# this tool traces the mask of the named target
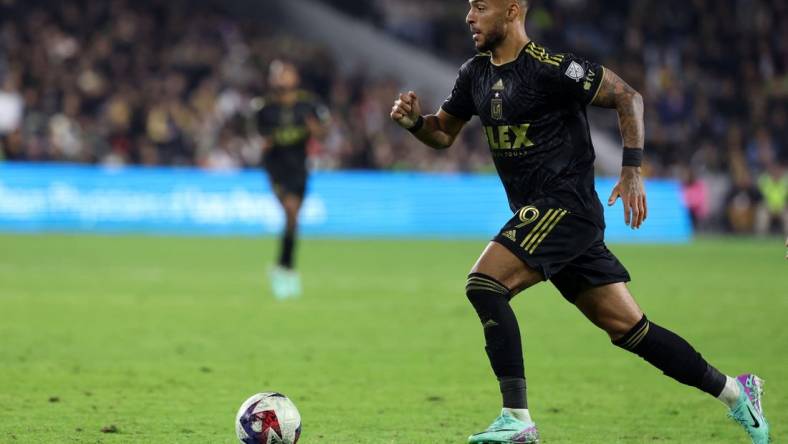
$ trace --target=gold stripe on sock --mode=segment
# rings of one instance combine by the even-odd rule
[[[649,323],[647,322],[646,322],[625,342],[621,345],[624,348],[630,349],[630,348],[637,339],[639,344],[639,336],[643,334],[644,331],[647,331]]]
[[[472,282],[476,281],[480,282],[484,282],[500,286],[504,286],[503,285],[496,281],[496,280],[479,276],[472,276],[468,278],[468,282]]]
[[[643,330],[634,340],[628,347],[631,350],[635,348],[640,344],[647,334],[651,325],[648,322]]]
[[[501,293],[508,293],[509,289],[504,286],[503,285],[491,280],[475,278],[469,278],[466,284],[466,288],[471,285],[488,287],[491,289]]]
[[[492,286],[488,284],[470,283],[466,286],[466,290],[480,290],[491,291],[502,294],[507,294],[508,292],[496,286]]]

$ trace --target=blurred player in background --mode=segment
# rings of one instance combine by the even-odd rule
[[[620,197],[624,203],[625,222],[637,230],[647,217],[646,196],[640,169],[644,144],[643,102],[640,95],[609,69],[571,54],[554,53],[530,41],[524,28],[527,0],[471,0],[467,19],[479,54],[462,65],[450,96],[435,115],[422,116],[416,93],[400,94],[391,111],[391,118],[428,146],[440,149],[450,147],[461,129],[474,114],[480,117],[494,162],[515,215],[484,250],[469,275],[465,291],[483,325],[487,353],[501,390],[503,411],[487,429],[468,438],[471,443],[537,443],[540,437],[528,409],[520,329],[509,302],[517,293],[547,279],[592,322],[606,332],[614,344],[645,359],[668,376],[715,396],[730,409],[730,415],[746,429],[755,444],[768,443],[768,425],[761,411],[761,380],[750,373],[733,378],[716,370],[685,339],[647,319],[624,284],[630,280],[628,272],[604,244],[604,212],[594,187],[594,152],[585,110],[588,104],[617,110],[624,147],[621,176],[607,201],[610,206]]]
[[[283,208],[286,219],[285,228],[282,236],[278,263],[270,271],[272,291],[278,299],[299,296],[301,292],[300,278],[295,269],[294,253],[297,234],[299,212],[305,195],[307,182],[307,143],[311,137],[320,138],[324,136],[327,113],[311,94],[300,89],[300,76],[295,65],[287,61],[275,60],[270,64],[269,83],[270,93],[260,105],[256,117],[258,130],[263,139],[263,162],[271,183],[272,188]]]

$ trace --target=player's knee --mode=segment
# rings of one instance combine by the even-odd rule
[[[606,333],[609,337],[611,341],[615,341],[625,336],[630,329],[623,326],[623,324],[612,323],[608,326],[603,328]]]
[[[607,333],[613,341],[617,340],[629,334],[632,330],[636,328],[645,316],[641,311],[629,313],[611,319],[607,324],[607,328],[605,329]]]
[[[511,292],[507,287],[495,279],[487,275],[480,273],[469,273],[466,283],[466,295],[472,304],[476,307],[484,303],[488,300],[497,298],[508,302],[510,298]]]
[[[601,319],[594,323],[607,333],[611,341],[615,341],[625,336],[634,328],[638,321],[630,322],[629,320],[615,317],[611,317],[609,318]]]
[[[291,206],[285,206],[285,219],[286,224],[289,228],[293,228],[297,225],[298,217],[298,208]]]
[[[626,349],[631,350],[638,346],[648,332],[650,325],[648,318],[643,314],[639,319],[633,322],[628,322],[620,321],[615,323],[611,323],[611,328],[606,330],[613,344]]]
[[[291,202],[287,202],[284,206],[284,210],[287,218],[290,219],[295,219],[299,211],[299,206],[295,203]]]
[[[286,212],[286,227],[290,230],[295,229],[297,224],[297,213]]]

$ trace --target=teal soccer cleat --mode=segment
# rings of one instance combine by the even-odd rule
[[[283,299],[294,298],[300,296],[302,291],[301,282],[299,274],[294,270],[287,269],[280,266],[273,266],[269,271],[269,276],[272,292],[276,299],[282,300]]]
[[[501,415],[483,432],[475,434],[470,436],[468,442],[471,444],[537,444],[539,441],[539,435],[536,427],[534,423],[526,423],[515,418],[505,411],[502,411]]]
[[[736,380],[740,387],[740,393],[738,402],[730,411],[729,416],[742,426],[751,438],[753,444],[767,444],[770,442],[769,435],[769,425],[763,413],[761,403],[761,398],[763,391],[763,381],[753,374],[744,374],[737,377]]]

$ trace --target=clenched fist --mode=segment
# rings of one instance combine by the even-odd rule
[[[400,93],[398,98],[395,102],[391,112],[390,117],[401,126],[406,129],[409,129],[413,127],[421,114],[421,110],[418,97],[416,95],[414,91],[410,91],[406,94]]]

